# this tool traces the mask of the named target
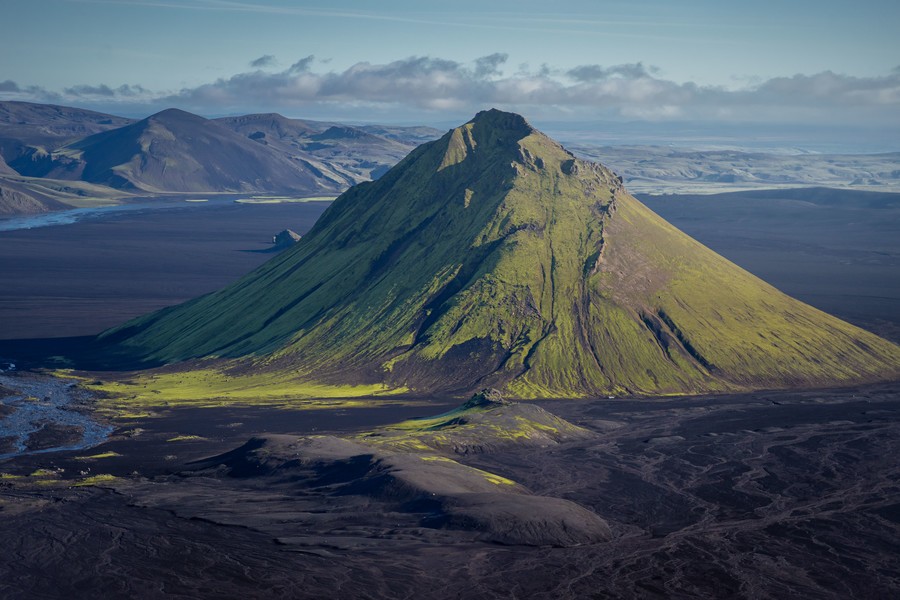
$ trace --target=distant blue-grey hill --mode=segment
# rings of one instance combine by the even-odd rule
[[[0,102],[0,214],[34,213],[83,205],[97,199],[136,195],[194,192],[285,194],[300,196],[334,196],[359,182],[376,178],[421,142],[438,136],[438,131],[422,127],[354,127],[342,124],[291,119],[273,113],[209,119],[176,109],[168,109],[138,121],[76,108],[18,102]]]

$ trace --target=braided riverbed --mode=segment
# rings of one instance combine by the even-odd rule
[[[74,380],[31,374],[12,374],[5,372],[0,374],[0,384],[7,395],[0,398],[0,460],[32,454],[89,448],[103,443],[112,431],[112,427],[95,421],[86,409],[86,405],[91,399],[90,395],[76,386]]]

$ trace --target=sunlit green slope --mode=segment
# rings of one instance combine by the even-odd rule
[[[137,359],[171,363],[199,357],[239,358],[242,368],[294,372],[298,378],[338,383],[382,382],[426,392],[462,392],[491,385],[518,397],[573,397],[613,393],[676,393],[829,384],[896,377],[900,371],[900,347],[790,298],[681,233],[629,195],[614,174],[597,164],[580,161],[514,114],[491,110],[415,151],[376,182],[360,184],[342,195],[301,242],[226,289],[144,317],[106,334],[103,339]]]

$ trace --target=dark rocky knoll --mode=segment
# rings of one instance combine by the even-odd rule
[[[276,536],[285,544],[310,542],[303,536],[314,522],[320,525],[323,519],[337,527],[349,523],[378,527],[386,514],[422,531],[427,539],[439,534],[425,530],[455,530],[469,532],[471,539],[501,544],[564,547],[608,541],[611,535],[608,525],[595,514],[568,500],[534,493],[506,477],[457,462],[447,451],[459,454],[524,448],[592,439],[594,433],[571,424],[538,407],[505,402],[496,391],[484,391],[447,415],[409,421],[350,438],[327,435],[301,437],[275,434],[260,435],[230,452],[199,461],[189,470],[178,475],[187,484],[131,486],[125,491],[140,505],[171,509],[183,516],[252,527]],[[248,498],[256,492],[267,505],[267,511],[249,510],[241,502],[221,502],[228,493]],[[321,505],[330,505],[329,515],[314,514]],[[209,496],[210,485],[219,485],[222,494]]]
[[[301,235],[289,229],[286,229],[273,236],[273,245],[279,249],[283,249],[291,247],[302,239]]]
[[[455,410],[437,416],[411,420],[380,428],[376,431],[359,435],[358,440],[381,447],[398,450],[423,450],[450,451],[461,455],[496,452],[509,447],[546,447],[568,442],[592,439],[595,433],[570,423],[535,405],[504,400],[498,390],[483,390]]]
[[[652,394],[816,386],[895,378],[900,370],[900,347],[789,297],[706,248],[661,219],[624,190],[618,177],[601,165],[579,160],[517,115],[491,110],[416,150],[379,180],[356,186],[338,198],[301,242],[228,288],[182,305],[140,318],[104,335],[116,353],[132,355],[136,364],[173,363],[199,357],[244,360],[244,369],[257,369],[257,358],[278,354],[262,368],[287,370],[296,377],[338,383],[378,382],[428,393],[468,393],[489,385],[515,397],[575,397],[629,393]]]

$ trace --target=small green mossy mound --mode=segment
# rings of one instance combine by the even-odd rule
[[[459,454],[492,452],[511,445],[523,446],[546,446],[591,438],[596,435],[590,431],[568,422],[535,405],[506,401],[497,390],[483,390],[456,409],[438,416],[412,419],[357,436],[357,440],[386,449],[417,452],[426,451],[450,451]]]

